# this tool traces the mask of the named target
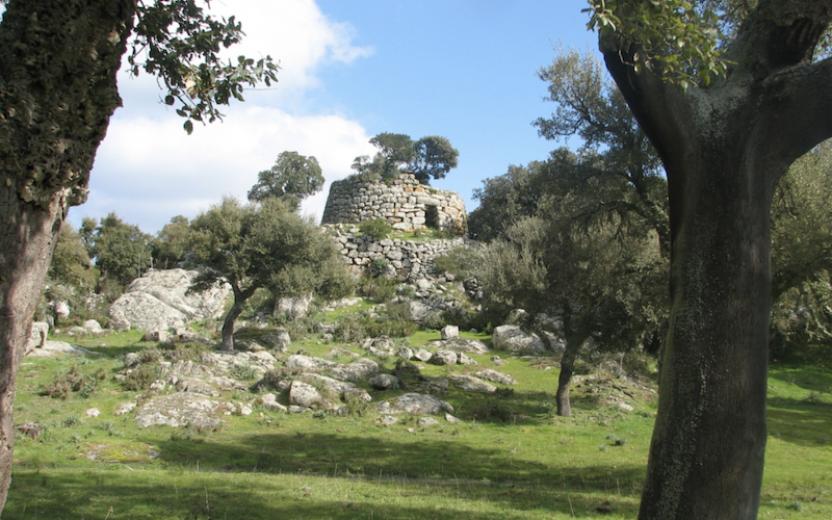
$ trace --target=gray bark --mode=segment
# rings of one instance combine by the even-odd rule
[[[727,77],[708,88],[680,89],[647,70],[636,73],[631,65],[636,48],[603,31],[599,39],[606,64],[632,111],[661,156],[668,174],[671,253],[671,318],[662,356],[658,410],[639,519],[755,519],[758,511],[766,440],[765,406],[771,293],[769,217],[773,187],[795,159],[832,135],[832,93],[827,89],[832,73],[830,61],[811,63],[811,56],[822,30],[832,21],[832,0],[762,0],[729,47],[729,58],[734,61]]]
[[[50,0],[10,0],[0,26],[0,219],[4,223],[0,238],[0,513],[5,504],[11,473],[14,432],[12,416],[16,374],[49,264],[58,232],[69,206],[83,202],[86,195],[88,176],[96,150],[105,134],[110,115],[120,103],[116,87],[116,76],[132,25],[136,0],[66,0],[58,7]]]

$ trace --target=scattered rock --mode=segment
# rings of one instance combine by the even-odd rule
[[[170,340],[170,335],[168,331],[164,330],[157,329],[145,333],[142,338],[142,341],[151,342],[166,342]]]
[[[279,403],[275,394],[271,393],[267,393],[260,396],[259,401],[262,406],[268,410],[277,411],[288,412],[287,407]]]
[[[234,407],[233,414],[240,416],[247,416],[251,415],[253,411],[251,406],[245,403],[235,402]]]
[[[283,329],[278,329],[273,332],[267,333],[260,336],[260,340],[268,347],[278,352],[285,352],[291,344],[291,338],[289,332]]]
[[[98,321],[94,319],[88,319],[83,322],[83,327],[87,334],[98,335],[104,333],[104,330]]]
[[[294,380],[291,384],[289,391],[289,404],[307,408],[335,409],[336,407],[332,402],[325,399],[315,387],[299,380]]]
[[[431,364],[440,365],[452,365],[456,364],[458,360],[458,356],[456,352],[444,350],[440,350],[433,354],[429,361]]]
[[[85,415],[88,417],[96,417],[100,416],[101,413],[99,409],[95,408],[90,408],[85,411]]]
[[[620,410],[628,413],[634,411],[634,407],[631,405],[627,403],[623,402],[618,402],[616,406]]]
[[[439,424],[438,420],[432,417],[422,417],[417,420],[417,425],[421,427],[430,427],[435,426]]]
[[[496,355],[495,355],[490,358],[493,363],[498,366],[500,366],[504,364],[504,362],[500,356]]]
[[[130,413],[136,408],[137,404],[136,402],[126,402],[121,404],[114,410],[114,415],[118,416],[122,416]]]
[[[411,348],[403,346],[398,349],[397,356],[404,360],[410,360],[414,358],[415,354],[414,350]]]
[[[509,314],[506,320],[506,324],[520,326],[524,325],[528,321],[529,317],[528,312],[523,309],[513,309]]]
[[[461,422],[461,420],[455,416],[449,413],[445,413],[444,417],[447,422],[452,424],[456,424]]]
[[[433,357],[433,353],[425,349],[418,349],[415,353],[413,357],[418,360],[424,362],[428,362]]]
[[[399,382],[398,378],[392,375],[388,374],[378,374],[369,379],[369,383],[371,387],[378,390],[382,390],[395,389],[399,387]]]
[[[28,422],[21,425],[17,426],[17,431],[33,439],[37,438],[43,433],[44,427],[38,423],[32,422]]]
[[[454,374],[449,377],[450,381],[456,386],[462,390],[467,392],[486,393],[490,394],[496,392],[497,388],[492,384],[482,380],[474,376],[468,375]]]
[[[453,407],[448,403],[430,395],[415,393],[406,393],[392,400],[383,402],[379,405],[379,409],[382,414],[387,414],[406,413],[414,415],[434,415],[443,412],[453,413]]]
[[[495,370],[491,369],[484,369],[475,373],[476,376],[481,379],[501,384],[508,385],[512,385],[516,384],[516,380],[511,376]]]
[[[286,297],[278,299],[275,304],[273,314],[275,318],[289,320],[294,320],[306,317],[309,313],[310,306],[314,297],[311,293],[303,296],[293,297]]]
[[[30,356],[35,357],[51,357],[65,354],[70,355],[92,355],[92,352],[65,342],[59,341],[49,340],[40,348],[36,349],[30,353]]]
[[[458,326],[452,325],[447,325],[441,329],[441,340],[447,340],[453,338],[457,338],[459,335],[459,330]]]
[[[386,426],[392,426],[398,422],[398,418],[393,415],[386,414],[379,416],[378,421],[381,425]]]
[[[483,354],[488,353],[488,348],[484,343],[477,340],[476,340],[457,337],[453,338],[431,341],[429,345],[446,350],[450,350],[456,352],[461,352]]]
[[[43,348],[48,339],[49,325],[45,322],[33,322],[29,339],[25,348],[25,355],[36,349]]]
[[[536,334],[524,332],[519,326],[513,325],[502,325],[494,329],[492,336],[492,342],[495,349],[508,351],[520,355],[539,355],[545,353],[545,348],[542,340]]]
[[[478,365],[478,362],[461,351],[458,355],[458,364],[463,365],[469,366]]]
[[[215,416],[218,410],[218,403],[202,395],[185,392],[178,392],[154,397],[144,403],[137,411],[136,420],[140,427],[147,427],[157,425],[165,425],[175,427],[191,427],[201,430],[214,430],[221,426],[222,422]]]

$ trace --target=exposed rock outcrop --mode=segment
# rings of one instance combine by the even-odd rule
[[[184,328],[187,323],[198,320],[219,317],[223,312],[226,301],[230,295],[230,287],[226,285],[218,285],[206,291],[189,293],[188,289],[198,272],[181,269],[152,270],[132,282],[125,293],[118,298],[111,306],[109,312],[112,327],[118,329],[134,328],[148,331],[161,330],[165,331],[172,328]]]

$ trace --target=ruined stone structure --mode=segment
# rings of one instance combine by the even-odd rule
[[[374,262],[380,261],[389,268],[389,274],[403,280],[414,280],[432,272],[434,259],[452,249],[464,245],[466,241],[462,237],[423,241],[392,239],[374,240],[368,237],[362,236],[357,226],[345,224],[327,225],[327,227],[337,243],[341,254],[346,264],[355,272],[360,272],[368,267]]]
[[[397,177],[384,181],[369,181],[356,176],[332,183],[321,224],[355,223],[376,219],[383,219],[390,223],[395,230],[412,231],[428,228],[440,229],[463,237],[467,232],[466,212],[463,201],[456,193],[441,190],[420,184],[412,174],[402,174]]]

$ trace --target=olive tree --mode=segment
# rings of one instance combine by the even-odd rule
[[[775,186],[793,162],[832,135],[832,93],[828,88],[832,74],[832,59],[823,55],[821,46],[832,19],[832,0],[664,0],[589,0],[590,25],[598,29],[599,46],[607,68],[640,125],[660,156],[668,178],[671,264],[671,314],[660,374],[659,406],[640,511],[641,519],[755,518],[759,506],[766,438],[766,401],[769,321],[771,303],[770,212]]]
[[[270,169],[259,172],[258,180],[248,192],[248,199],[253,202],[260,201],[269,197],[283,198],[287,203],[296,207],[302,199],[319,191],[323,187],[324,181],[320,165],[314,156],[304,156],[294,151],[285,151],[280,153],[274,164]]]
[[[343,267],[332,239],[310,221],[301,217],[283,201],[276,198],[268,198],[257,204],[242,205],[234,199],[229,199],[194,218],[191,228],[192,261],[202,269],[190,289],[199,291],[219,282],[226,282],[231,286],[234,300],[224,319],[222,330],[222,346],[224,350],[234,350],[234,325],[244,308],[246,302],[260,287],[271,290],[275,297],[294,296],[315,291],[340,291]]]
[[[243,32],[234,18],[218,19],[207,15],[200,0],[155,1],[147,0],[66,0],[58,6],[51,0],[6,0],[0,31],[0,217],[5,224],[0,237],[0,511],[4,505],[10,480],[14,431],[12,415],[16,374],[58,234],[69,207],[85,201],[89,175],[98,146],[105,135],[112,112],[121,104],[116,76],[126,54],[131,72],[156,75],[164,90],[164,101],[185,118],[184,129],[191,132],[195,122],[213,121],[222,116],[217,107],[242,98],[243,86],[276,79],[276,66],[269,57],[256,62],[243,56],[232,62],[221,60],[219,51],[238,42]]]

